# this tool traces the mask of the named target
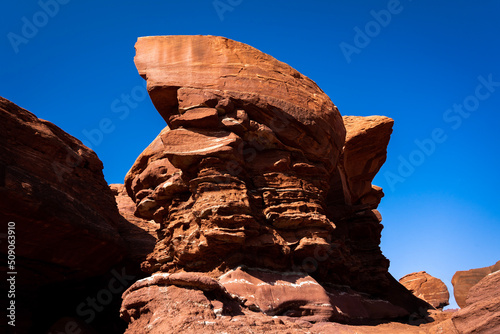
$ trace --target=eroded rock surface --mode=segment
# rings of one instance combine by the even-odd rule
[[[39,119],[30,112],[5,99],[0,98],[0,199],[0,214],[3,222],[15,221],[17,237],[23,244],[16,249],[17,267],[20,272],[18,285],[24,283],[20,280],[25,280],[26,288],[33,289],[42,285],[72,279],[82,279],[101,274],[120,261],[124,253],[124,243],[118,231],[120,217],[112,193],[104,179],[102,171],[103,165],[94,152],[50,122]]]
[[[470,289],[479,282],[482,278],[491,273],[500,270],[500,261],[491,266],[482,268],[472,269],[465,271],[457,271],[454,275],[452,279],[452,283],[454,288],[454,293],[455,299],[458,305],[462,308],[467,306],[466,300]]]
[[[235,333],[247,332],[260,333],[363,333],[367,334],[398,333],[416,333],[421,334],[456,333],[454,325],[450,321],[451,314],[435,313],[432,319],[439,324],[427,323],[423,317],[416,314],[411,316],[414,321],[423,322],[419,327],[417,323],[406,324],[394,323],[366,326],[349,326],[338,323],[340,318],[357,317],[364,313],[369,313],[376,318],[383,319],[388,313],[394,314],[393,306],[385,301],[374,299],[359,295],[347,290],[332,293],[309,276],[302,273],[280,273],[240,267],[215,280],[204,273],[156,273],[149,277],[138,281],[124,293],[122,307],[120,313],[122,318],[130,323],[127,333],[137,333],[146,331],[150,333]]]
[[[281,272],[239,267],[224,274],[218,279],[221,285],[233,296],[244,302],[244,306],[251,310],[256,310],[268,315],[276,315],[294,317],[300,317],[301,320],[314,322],[323,321],[332,321],[346,323],[355,323],[359,319],[383,320],[387,317],[393,317],[397,314],[403,316],[407,314],[403,308],[397,307],[386,301],[372,298],[366,294],[360,294],[346,287],[335,286],[325,287],[305,273]]]
[[[372,185],[372,181],[386,160],[386,149],[389,142],[394,121],[388,117],[378,116],[361,117],[359,116],[344,116],[343,119],[346,130],[346,140],[343,152],[341,156],[341,161],[340,166],[345,175],[346,189],[349,195],[346,199],[346,203],[353,205],[360,204],[370,204],[374,207],[378,206],[380,200],[383,195],[381,188]]]
[[[39,119],[30,112],[0,97],[0,220],[7,233],[8,222],[15,222],[15,269],[7,269],[5,260],[1,266],[2,272],[15,271],[16,333],[37,333],[58,332],[67,324],[77,332],[109,332],[123,325],[117,315],[112,313],[113,305],[119,302],[119,295],[128,287],[126,278],[140,278],[123,265],[122,261],[128,257],[126,244],[120,233],[122,228],[128,229],[116,206],[115,199],[104,178],[102,171],[103,165],[94,152],[85,146],[78,140],[48,121]],[[101,311],[97,313],[86,304],[87,298],[95,297],[98,291],[106,292],[112,279],[114,284],[115,297],[109,295],[105,307],[98,306]],[[7,246],[0,249],[3,258],[7,260]],[[137,270],[145,255],[142,259],[134,259]],[[4,292],[7,281],[2,280],[0,287]],[[99,319],[91,324],[86,320],[93,314],[92,320]],[[122,277],[118,282],[116,276]]]
[[[329,98],[314,82],[286,64],[245,44],[222,37],[210,36],[155,36],[139,38],[136,44],[136,53],[135,62],[140,75],[147,80],[149,93],[155,106],[168,124],[179,116],[179,112],[197,106],[206,106],[223,110],[228,113],[242,108],[255,121],[270,128],[283,143],[300,149],[310,159],[322,161],[330,167],[334,166],[344,143],[344,131],[340,114]]]
[[[472,333],[492,334],[500,332],[500,270],[489,274],[484,277],[470,289],[466,301],[467,306],[458,311],[453,317],[452,320],[459,333],[467,334]]]
[[[148,91],[158,111],[169,124],[138,158],[125,178],[125,187],[136,206],[135,215],[159,223],[157,245],[142,266],[143,270],[153,275],[146,285],[142,283],[124,296],[122,317],[130,322],[128,333],[135,333],[157,321],[150,317],[151,308],[174,301],[162,295],[169,289],[179,294],[194,293],[200,298],[199,292],[178,290],[184,284],[171,282],[171,276],[186,272],[208,276],[224,288],[218,290],[231,308],[221,319],[207,311],[200,312],[199,321],[234,319],[239,313],[286,317],[273,325],[292,317],[297,321],[335,321],[358,324],[404,318],[431,307],[415,297],[388,273],[389,262],[380,251],[381,215],[376,209],[383,195],[381,188],[370,183],[384,162],[393,121],[386,117],[342,117],[335,106],[316,84],[287,65],[249,46],[220,37],[206,36],[162,36],[140,38],[136,45],[136,67],[148,83]],[[203,288],[191,286],[195,291],[207,291]],[[216,298],[205,293],[205,298]]]
[[[434,307],[434,308],[441,309],[449,304],[449,293],[447,287],[441,280],[430,275],[424,271],[413,273],[404,276],[398,281],[409,290],[417,297],[424,300]]]

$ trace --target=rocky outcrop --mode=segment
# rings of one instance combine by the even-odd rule
[[[484,277],[493,272],[500,270],[500,261],[491,266],[482,268],[472,269],[465,271],[457,271],[454,275],[452,279],[452,284],[454,288],[454,293],[455,299],[458,305],[462,308],[467,306],[466,300],[470,289],[475,285]]]
[[[498,333],[500,329],[500,270],[489,274],[484,277],[470,289],[466,301],[466,306],[454,314],[452,321],[459,333],[467,334],[472,333],[479,333],[490,334]]]
[[[466,301],[467,306],[489,299],[493,299],[498,300],[500,297],[500,270],[499,270],[487,275],[469,290],[469,292]]]
[[[277,272],[266,270],[239,267],[226,273],[218,278],[219,283],[233,296],[244,301],[244,306],[251,310],[259,311],[267,315],[279,315],[291,317],[300,317],[301,320],[313,322],[326,321],[332,321],[344,323],[355,323],[360,319],[382,320],[396,315],[403,316],[407,314],[405,310],[386,301],[374,298],[366,294],[360,294],[347,287],[323,286],[310,276],[305,273],[295,272]]]
[[[398,281],[417,297],[424,300],[437,309],[442,309],[449,304],[449,293],[445,284],[440,280],[430,275],[424,271],[413,273],[406,275]]]
[[[211,279],[223,288],[217,289],[232,306],[225,316],[233,317],[255,311],[267,316],[294,317],[303,321],[336,321],[356,324],[406,317],[431,306],[412,295],[387,272],[389,263],[380,250],[381,217],[376,208],[383,194],[380,188],[371,185],[371,181],[384,162],[393,121],[386,117],[341,117],[337,109],[316,84],[287,65],[249,46],[220,37],[206,36],[164,36],[140,38],[136,45],[136,67],[147,82],[151,99],[168,125],[137,159],[125,178],[125,187],[136,206],[135,215],[159,224],[157,245],[141,267],[153,276],[124,295],[122,317],[131,323],[127,333],[134,333],[160,320],[171,330],[182,329],[164,319],[154,320],[150,316],[158,304],[175,302],[162,295],[167,290],[175,294],[192,294],[193,301],[203,297],[198,292],[181,290],[187,284],[171,282],[172,276],[185,272],[198,274]],[[209,306],[197,319],[204,321],[220,320]],[[195,284],[192,289],[203,291],[207,301],[194,303],[210,305],[214,294]],[[186,304],[188,314],[197,313]]]
[[[386,160],[386,149],[389,142],[394,121],[388,117],[378,116],[361,117],[357,116],[344,116],[343,119],[346,130],[346,140],[339,167],[344,176],[346,194],[345,203],[351,205],[358,205],[369,204],[373,209],[377,207],[383,195],[381,187],[372,186],[372,181]]]
[[[330,320],[338,321],[350,317],[354,320],[358,318],[366,318],[368,314],[375,319],[383,319],[389,314],[396,312],[406,313],[403,309],[399,309],[386,301],[378,300],[357,294],[345,287],[343,293],[322,286],[308,275],[301,273],[288,273],[265,271],[240,267],[216,279],[211,278],[204,273],[157,273],[148,278],[138,281],[124,293],[121,315],[130,325],[127,332],[139,332],[145,328],[151,333],[165,333],[202,331],[206,333],[236,333],[250,331],[262,333],[270,330],[274,333],[300,333],[306,332],[320,333],[323,326],[318,326],[317,331],[310,331],[314,323],[324,323]],[[349,327],[334,327],[347,331]]]
[[[2,266],[3,273],[15,271],[16,333],[32,333],[59,332],[63,327],[90,332],[110,332],[110,329],[123,327],[116,313],[111,312],[119,300],[118,296],[128,287],[127,280],[141,278],[131,274],[129,267],[125,268],[123,262],[127,260],[126,244],[120,233],[122,229],[131,230],[118,211],[113,194],[105,181],[102,171],[103,165],[94,152],[50,122],[40,119],[6,99],[0,98],[0,219],[5,227],[9,221],[15,223],[15,234],[16,238],[14,267],[6,269],[6,260]],[[87,303],[90,298],[95,297],[98,292],[105,292],[105,303],[97,302],[95,310]],[[135,268],[145,259],[145,255],[141,259],[135,258]],[[3,292],[6,280],[0,283]],[[113,293],[108,289],[113,281]],[[1,252],[6,252],[8,247],[2,247]],[[106,317],[106,322],[95,321]],[[7,254],[2,254],[3,259],[7,259]]]
[[[169,125],[174,125],[184,111],[199,106],[214,107],[227,114],[227,122],[242,122],[231,111],[243,110],[256,122],[270,129],[282,143],[301,150],[308,159],[321,161],[329,168],[335,166],[344,141],[344,129],[339,112],[329,98],[314,82],[286,64],[245,44],[221,37],[211,36],[157,36],[139,38],[136,47],[135,63],[140,75],[146,79],[151,99],[158,111]]]
[[[302,324],[285,319],[279,319],[242,308],[227,292],[219,290],[214,291],[205,289],[201,286],[197,289],[184,287],[185,281],[177,279],[176,284],[166,283],[147,285],[136,290],[129,290],[123,301],[121,312],[122,318],[129,322],[127,333],[142,333],[146,330],[150,334],[177,333],[238,333],[247,332],[262,333],[266,332],[279,333],[303,333]],[[186,278],[187,283],[196,277]]]
[[[30,112],[19,107],[6,99],[0,98],[0,211],[1,220],[15,222],[17,239],[23,243],[16,250],[18,277],[18,284],[25,284],[27,289],[34,289],[40,286],[65,280],[82,279],[101,274],[120,261],[124,253],[124,243],[118,231],[120,216],[116,207],[113,195],[104,179],[102,171],[103,165],[94,152],[50,122],[39,119]]]

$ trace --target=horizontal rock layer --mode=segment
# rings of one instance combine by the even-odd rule
[[[270,128],[284,144],[301,149],[307,157],[315,161],[322,161],[330,167],[334,166],[343,145],[345,130],[338,110],[328,97],[314,82],[286,64],[245,44],[221,37],[209,36],[155,36],[139,38],[136,44],[136,52],[135,63],[140,75],[147,79],[149,92],[154,105],[167,122],[180,111],[198,105],[221,108],[229,112],[231,108],[243,108],[254,120]],[[174,125],[178,120],[172,119]]]

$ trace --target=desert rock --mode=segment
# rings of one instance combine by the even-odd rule
[[[211,36],[155,36],[139,38],[136,44],[136,53],[135,62],[139,72],[148,82],[148,90],[154,105],[167,122],[180,111],[193,106],[206,106],[230,112],[234,109],[243,109],[256,121],[269,127],[283,143],[301,149],[309,159],[323,162],[330,167],[334,166],[343,145],[345,132],[339,112],[329,98],[314,82],[286,64],[245,44],[221,37]]]
[[[137,159],[125,178],[126,191],[136,204],[135,216],[153,220],[159,225],[157,245],[141,266],[151,276],[124,295],[122,317],[130,323],[128,333],[134,333],[152,324],[148,312],[164,299],[159,292],[170,290],[184,295],[185,283],[173,282],[171,276],[190,272],[215,280],[225,288],[216,290],[223,296],[216,304],[231,304],[230,318],[256,311],[269,316],[292,317],[306,321],[335,321],[360,324],[407,317],[431,306],[415,297],[388,273],[389,263],[380,250],[381,217],[376,208],[384,193],[370,183],[384,162],[393,121],[383,116],[342,118],[330,99],[310,80],[287,65],[244,44],[213,36],[162,36],[140,38],[136,45],[136,67],[148,83],[148,91],[157,109],[169,124]],[[218,315],[203,311],[199,321],[213,321]]]
[[[484,277],[489,274],[496,271],[500,270],[500,261],[491,266],[482,268],[472,269],[465,271],[457,271],[454,275],[452,279],[452,283],[454,288],[454,293],[455,299],[458,305],[462,308],[467,306],[466,300],[470,289],[476,284]]]
[[[118,231],[120,217],[112,193],[104,179],[102,171],[103,165],[94,152],[50,122],[39,119],[33,114],[0,97],[0,197],[0,214],[4,222],[15,222],[17,235],[24,245],[16,250],[19,270],[24,275],[19,275],[19,279],[27,279],[26,286],[30,288],[69,279],[82,279],[101,274],[120,261],[124,253],[124,243]]]
[[[417,297],[424,300],[437,309],[441,309],[449,304],[449,293],[447,287],[441,280],[434,277],[424,271],[413,273],[404,276],[398,281],[409,290]]]
[[[349,195],[348,203],[355,205],[359,203],[370,203],[370,195],[372,192],[381,193],[381,189],[373,187],[371,183],[373,179],[385,162],[387,153],[386,149],[392,132],[394,121],[388,117],[378,116],[361,117],[357,116],[344,116],[343,119],[346,130],[346,140],[340,163],[345,173],[346,184],[349,191]],[[379,197],[376,206],[380,200]]]
[[[219,282],[231,295],[244,302],[245,307],[263,312],[264,314],[294,317],[298,317],[302,320],[315,322],[322,321],[332,321],[346,323],[354,323],[359,319],[368,319],[375,320],[393,316],[398,313],[402,316],[406,315],[406,311],[385,301],[372,298],[355,292],[345,287],[341,288],[337,287],[324,287],[306,273],[280,272],[239,267],[226,273],[219,278]]]
[[[489,274],[484,277],[470,289],[466,300],[467,306],[457,312],[452,319],[453,323],[459,332],[464,334],[475,333],[494,334],[500,332],[500,270]]]
[[[16,246],[15,271],[16,333],[44,333],[48,330],[59,331],[69,325],[89,333],[106,332],[124,325],[116,313],[111,313],[113,309],[119,307],[119,295],[136,279],[141,278],[140,265],[150,250],[143,248],[142,239],[136,237],[147,232],[120,216],[114,197],[104,178],[102,171],[103,165],[94,152],[85,146],[78,140],[48,121],[39,119],[30,112],[0,97],[0,216],[3,226],[15,224]],[[87,322],[90,313],[85,302],[88,298],[95,297],[99,291],[107,292],[107,306],[93,318],[101,318],[91,324]],[[113,294],[109,289],[109,282],[113,282]],[[9,272],[4,263],[3,272]],[[68,315],[81,315],[79,319]],[[135,203],[128,207],[135,210]],[[8,247],[2,248],[2,252],[6,252]],[[5,279],[0,285],[4,289]],[[129,254],[126,249],[133,249]]]

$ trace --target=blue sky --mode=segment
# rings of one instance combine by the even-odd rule
[[[135,159],[165,125],[144,91],[145,82],[138,75],[133,62],[136,37],[152,35],[207,34],[225,36],[251,45],[287,63],[312,79],[328,94],[344,115],[387,115],[395,120],[394,132],[388,150],[388,160],[373,183],[384,188],[386,196],[379,208],[385,219],[381,249],[391,261],[390,271],[397,279],[408,273],[423,270],[445,281],[451,290],[451,278],[455,271],[491,265],[500,259],[499,167],[500,119],[500,1],[484,0],[479,4],[464,0],[316,1],[206,0],[200,1],[113,1],[44,0],[16,2],[12,1],[2,3],[0,41],[0,95],[52,122],[93,148],[105,165],[104,173],[108,183],[120,183]]]

